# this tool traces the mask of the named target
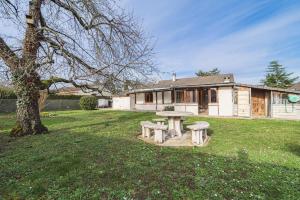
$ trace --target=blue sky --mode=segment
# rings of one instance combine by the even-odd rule
[[[252,83],[258,83],[264,77],[265,69],[268,64],[271,60],[277,60],[286,67],[288,71],[295,72],[295,75],[300,76],[300,0],[250,0],[246,1],[238,0],[133,0],[121,0],[121,5],[129,11],[133,11],[135,16],[141,21],[146,32],[150,35],[154,37],[155,44],[156,59],[160,70],[165,73],[161,78],[169,78],[169,73],[175,71],[179,77],[193,76],[198,69],[207,70],[217,66],[224,73],[234,73],[236,78],[237,82]]]

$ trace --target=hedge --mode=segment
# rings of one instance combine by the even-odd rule
[[[97,98],[94,96],[84,96],[80,98],[80,103],[79,103],[81,108],[84,110],[94,110],[96,108],[97,104]]]
[[[2,87],[0,87],[0,99],[17,99],[17,98],[12,88]],[[81,97],[83,97],[83,95],[63,95],[51,94],[46,98],[49,99],[57,99],[55,100],[63,99],[80,100]],[[98,99],[104,98],[102,97],[95,97]]]

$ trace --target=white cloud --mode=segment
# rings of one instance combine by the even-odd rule
[[[157,44],[158,60],[162,71],[166,72],[177,71],[178,75],[193,76],[194,72],[200,68],[204,69],[208,69],[212,67],[218,67],[224,72],[231,72],[235,74],[239,82],[256,83],[263,77],[265,69],[269,62],[274,59],[278,60],[291,71],[295,72],[300,76],[300,39],[297,44],[292,38],[300,38],[300,14],[299,9],[286,8],[276,14],[268,16],[258,23],[246,24],[239,28],[233,27],[239,23],[243,23],[243,19],[248,18],[262,10],[268,5],[269,1],[261,1],[255,4],[252,2],[236,6],[232,8],[225,2],[221,2],[217,4],[204,2],[201,6],[193,9],[197,12],[195,16],[186,10],[187,1],[145,1],[127,0],[127,4],[133,3],[136,13],[144,19],[146,29],[148,30],[158,38]]]

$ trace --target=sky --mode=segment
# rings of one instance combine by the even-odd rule
[[[176,72],[177,77],[189,77],[194,76],[197,70],[209,70],[217,66],[223,73],[233,73],[237,82],[243,83],[256,84],[264,77],[266,68],[271,60],[276,60],[281,64],[286,67],[288,72],[294,72],[296,76],[300,76],[300,0],[249,0],[245,1],[239,0],[130,0],[121,0],[121,6],[130,12],[141,22],[146,33],[153,38],[155,45],[155,61],[160,71],[163,72],[161,78],[171,78],[171,73]]]

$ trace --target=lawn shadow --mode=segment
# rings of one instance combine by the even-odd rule
[[[295,155],[300,157],[300,145],[295,143],[290,143],[285,145],[285,149],[294,154]]]

